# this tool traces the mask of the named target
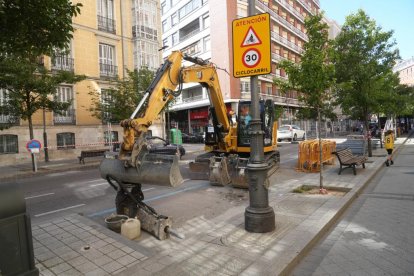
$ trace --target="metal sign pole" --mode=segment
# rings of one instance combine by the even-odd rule
[[[264,159],[263,130],[262,132],[261,126],[259,102],[259,97],[257,89],[258,80],[258,76],[252,76],[250,80],[252,115],[253,117],[250,123],[251,125],[251,155],[247,167],[248,171],[249,191],[249,205],[245,210],[245,230],[249,232],[261,233],[272,232],[275,228],[275,214],[273,208],[269,206],[268,193],[268,183],[267,174],[268,166]],[[255,0],[249,0],[248,3],[249,11],[249,16],[256,15],[255,4]]]

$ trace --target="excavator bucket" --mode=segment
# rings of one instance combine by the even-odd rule
[[[211,185],[220,186],[224,186],[230,183],[231,181],[230,176],[228,171],[227,158],[225,157],[216,157],[214,156],[210,158],[209,173],[209,178]]]
[[[231,180],[232,187],[247,189],[248,187],[247,168],[248,158],[240,158],[239,156],[235,155],[230,155],[228,158],[228,169]]]
[[[138,162],[136,167],[126,166],[126,162],[118,159],[111,159],[107,158],[102,161],[100,165],[100,169],[101,177],[105,179],[112,178],[119,182],[129,184],[151,184],[155,185],[176,187],[182,184],[183,180],[179,168],[178,161],[179,157],[175,155],[173,156],[157,154],[151,154],[147,153]]]

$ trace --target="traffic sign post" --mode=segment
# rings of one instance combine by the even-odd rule
[[[247,165],[249,192],[249,205],[245,210],[245,230],[249,232],[260,233],[265,233],[275,231],[275,214],[273,208],[269,206],[268,185],[267,172],[269,168],[264,156],[264,152],[262,123],[260,119],[259,96],[257,87],[258,81],[258,75],[271,73],[270,30],[270,18],[269,14],[260,14],[240,19],[233,21],[233,59],[234,69],[233,73],[234,77],[241,77],[250,76],[251,103],[252,119],[250,122],[251,128],[249,134],[251,138],[251,148],[250,157]],[[255,15],[255,0],[248,0],[249,15]]]
[[[268,74],[271,73],[271,57],[270,22],[270,15],[266,13],[256,15],[235,20],[232,22],[233,46],[233,76],[237,78],[244,77]]]
[[[33,171],[36,172],[37,172],[37,161],[36,154],[34,153],[39,153],[42,146],[40,141],[33,139],[29,141],[28,141],[26,145],[26,149],[31,153],[33,160]]]

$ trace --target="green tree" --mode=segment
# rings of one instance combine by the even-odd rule
[[[383,103],[392,100],[395,94],[389,82],[392,77],[392,68],[398,56],[398,50],[394,49],[395,41],[391,41],[393,31],[385,32],[362,10],[359,10],[356,14],[352,14],[348,16],[340,34],[336,37],[335,42],[333,60],[335,67],[338,88],[336,91],[336,97],[344,113],[352,116],[364,122],[364,126],[366,133],[369,129],[370,116],[380,110]],[[368,155],[372,156],[371,138],[368,138]]]
[[[331,105],[330,90],[334,83],[334,66],[329,62],[329,58],[331,49],[328,37],[328,28],[327,24],[322,22],[323,13],[306,17],[305,26],[309,40],[304,45],[304,51],[300,63],[294,63],[288,60],[282,61],[278,66],[285,70],[288,75],[288,82],[282,83],[276,80],[276,84],[283,89],[293,89],[300,92],[299,100],[304,104],[305,108],[317,110],[318,120],[318,124],[320,127],[321,121],[321,114],[324,110],[328,110]],[[322,193],[323,191],[322,163],[320,165],[320,187]],[[322,147],[320,129],[319,127],[320,161],[322,162]]]
[[[94,90],[89,92],[92,97],[92,104],[89,108],[93,115],[94,116],[104,121],[115,122],[120,122],[121,120],[129,118],[134,111],[154,77],[154,72],[145,67],[139,70],[129,71],[126,79],[115,81],[114,85],[112,88],[101,91]]]
[[[44,54],[51,55],[55,48],[61,49],[65,49],[71,40],[74,29],[72,25],[72,17],[79,15],[82,4],[78,3],[72,5],[71,1],[65,0],[0,0],[0,53],[14,54],[20,57],[36,57]]]
[[[53,73],[48,70],[42,65],[32,62],[25,58],[14,58],[10,56],[0,62],[0,88],[7,89],[7,96],[5,101],[0,107],[0,113],[6,115],[23,119],[28,121],[29,129],[30,139],[34,139],[32,116],[39,110],[45,109],[60,114],[70,106],[72,102],[60,102],[55,99],[57,88],[61,83],[72,84],[81,81],[85,77],[73,74],[72,72],[60,71]],[[6,125],[2,127],[8,127],[11,125]]]

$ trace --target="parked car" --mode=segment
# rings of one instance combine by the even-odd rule
[[[147,140],[151,146],[149,152],[152,153],[169,155],[173,155],[177,154],[177,150],[180,158],[185,155],[185,150],[183,146],[181,145],[171,144],[166,140],[160,137],[154,136],[150,137],[147,137]]]
[[[203,135],[201,133],[197,133],[193,134],[182,133],[182,139],[183,143],[203,143],[204,141]]]
[[[299,139],[305,140],[305,131],[303,130],[299,127],[295,125],[281,125],[277,131],[277,141],[279,142],[283,140],[293,141],[297,141]]]

